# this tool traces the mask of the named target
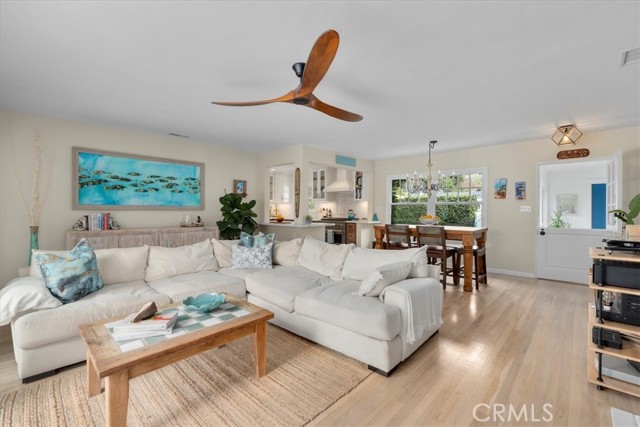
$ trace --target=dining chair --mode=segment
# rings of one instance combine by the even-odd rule
[[[443,288],[446,288],[447,275],[452,274],[454,285],[458,286],[460,275],[460,265],[462,252],[461,248],[446,245],[445,230],[443,226],[423,225],[417,225],[417,242],[418,246],[427,246],[427,251],[426,256],[430,264],[436,264],[436,260],[440,260]],[[452,268],[448,267],[447,262],[448,258],[452,258]]]
[[[385,237],[386,249],[397,250],[407,249],[412,247],[410,230],[408,225],[397,225],[385,224]]]
[[[473,272],[473,277],[475,282],[475,286],[476,290],[479,290],[479,283],[488,284],[487,275],[486,252],[486,248],[484,247],[481,248],[474,244],[473,249],[473,257],[474,261]],[[462,272],[466,266],[463,266],[461,269]]]

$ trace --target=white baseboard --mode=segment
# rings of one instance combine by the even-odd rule
[[[524,272],[507,270],[501,269],[489,268],[487,269],[488,273],[490,273],[501,274],[514,276],[528,278],[536,278],[536,275],[532,273],[528,273]]]

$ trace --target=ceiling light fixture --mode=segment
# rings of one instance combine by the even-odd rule
[[[559,146],[566,145],[575,145],[577,140],[582,136],[582,132],[577,129],[575,125],[571,124],[572,125],[567,125],[561,126],[555,131],[551,139]]]
[[[437,179],[435,181],[432,174],[432,169],[431,150],[434,148],[437,141],[433,140],[428,143],[428,152],[427,175],[426,180],[420,175],[419,177],[415,171],[412,179],[407,174],[406,181],[407,195],[409,199],[413,198],[417,200],[424,194],[429,198],[431,197],[433,192],[439,191],[439,185]]]

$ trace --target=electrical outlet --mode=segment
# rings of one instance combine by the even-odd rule
[[[520,212],[523,213],[521,212],[526,212],[530,213],[531,211],[531,206],[520,206]]]

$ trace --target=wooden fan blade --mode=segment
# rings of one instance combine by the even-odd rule
[[[292,102],[295,96],[293,91],[291,91],[286,94],[280,97],[272,99],[266,100],[257,101],[239,102],[229,102],[213,101],[210,103],[214,104],[226,106],[252,106],[263,105],[278,102]]]
[[[321,101],[315,96],[311,94],[310,98],[310,102],[306,106],[317,110],[335,118],[351,122],[356,122],[360,121],[364,118],[360,115],[346,111],[336,107],[332,106]]]
[[[333,30],[328,30],[319,37],[312,48],[304,68],[300,87],[297,92],[297,96],[302,97],[306,97],[313,92],[315,88],[320,82],[328,70],[336,54],[339,43],[339,36],[337,32]]]

